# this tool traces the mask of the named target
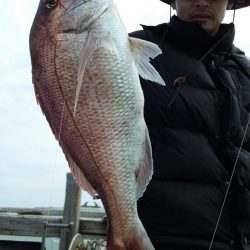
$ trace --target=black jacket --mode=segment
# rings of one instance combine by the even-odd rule
[[[243,52],[233,45],[234,35],[234,24],[222,24],[218,33],[215,37],[211,38],[204,30],[194,23],[186,23],[174,16],[169,23],[156,26],[143,26],[144,30],[131,33],[131,36],[141,38],[158,44],[163,53],[151,62],[166,82],[166,87],[141,79],[145,100],[145,118],[150,134],[152,145],[154,165],[154,175],[144,195],[138,202],[138,211],[141,219],[151,239],[157,250],[200,250],[209,248],[227,189],[235,162],[237,161],[236,169],[219,222],[212,250],[244,249],[250,249],[247,242],[250,237],[250,127],[247,129],[242,147],[239,151],[249,118],[250,106],[250,64]],[[179,85],[174,85],[179,77],[185,77],[185,82]]]

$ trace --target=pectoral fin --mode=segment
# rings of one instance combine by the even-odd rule
[[[115,45],[112,39],[108,34],[100,36],[99,34],[95,34],[90,32],[88,36],[85,44],[81,53],[78,72],[78,81],[77,85],[75,101],[74,110],[74,116],[75,114],[80,92],[86,67],[93,54],[93,52],[97,49],[102,47],[104,49],[109,51],[109,52],[118,56],[118,53]]]
[[[154,58],[160,54],[161,54],[161,51],[157,44],[140,39],[136,38],[129,38],[130,46],[134,57],[134,61],[139,73],[142,78],[158,83],[165,86],[165,82],[159,74],[155,69],[150,63],[150,58]]]

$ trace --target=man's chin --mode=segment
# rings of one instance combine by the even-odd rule
[[[206,23],[198,22],[197,22],[209,35],[213,36],[217,33],[218,29],[213,27],[210,27],[212,26]]]

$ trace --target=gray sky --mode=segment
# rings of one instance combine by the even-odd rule
[[[12,206],[17,207],[58,206],[62,206],[64,202],[66,172],[69,171],[67,163],[62,152],[50,130],[45,118],[36,102],[31,79],[31,69],[28,42],[29,32],[39,0],[23,0],[23,1],[11,0],[1,2],[0,29],[0,111],[1,116],[0,121],[0,207]],[[169,7],[158,0],[115,0],[116,3],[125,25],[128,31],[132,31],[140,28],[139,24],[155,24],[168,21],[169,17]],[[250,40],[247,39],[249,27],[246,26],[249,21],[250,8],[236,11],[236,35],[235,44],[245,51],[247,55],[250,55]],[[224,22],[231,22],[232,18],[232,13],[230,10]],[[93,200],[90,197],[84,194],[81,202]]]

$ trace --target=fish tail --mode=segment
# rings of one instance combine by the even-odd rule
[[[133,236],[132,237],[117,239],[114,238],[112,234],[108,231],[107,244],[107,250],[155,250],[155,249],[150,240],[141,222],[139,220],[139,224],[136,229],[133,229],[129,234]]]

